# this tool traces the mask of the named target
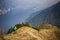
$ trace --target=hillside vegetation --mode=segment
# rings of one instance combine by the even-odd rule
[[[19,28],[15,31],[12,30],[12,31],[7,34],[3,36],[4,40],[60,40],[60,29],[53,25],[49,24],[45,24],[38,26],[32,27],[28,24],[30,23],[25,23],[29,25],[25,25],[25,24],[21,26],[20,25],[22,24],[18,24],[15,26]],[[9,31],[11,29],[10,27]],[[13,29],[13,28],[12,27],[12,29]]]

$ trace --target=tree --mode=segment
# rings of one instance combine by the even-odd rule
[[[12,33],[14,31],[12,27],[8,30],[7,34]]]
[[[23,27],[23,24],[17,24],[15,25],[18,30],[20,28]]]
[[[25,22],[27,23],[17,24],[12,28],[12,27],[8,30],[7,34],[8,34],[14,31],[14,27],[16,27],[18,29],[24,26],[30,27],[30,26],[29,22]]]
[[[30,23],[28,22],[27,22],[23,25],[26,26],[30,27]]]

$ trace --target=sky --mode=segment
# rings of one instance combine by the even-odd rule
[[[25,22],[25,21],[31,14],[40,10],[40,11],[53,5],[59,2],[60,0],[0,0],[0,29],[2,27],[6,30],[11,27],[8,26],[12,26],[18,23]]]
[[[58,2],[60,0],[0,0],[0,15],[3,14],[5,14],[7,12],[12,11],[10,10],[20,9],[20,8],[24,10],[32,9],[34,11],[41,10],[45,8],[49,7],[54,4]]]

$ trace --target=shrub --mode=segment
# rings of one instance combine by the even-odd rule
[[[14,31],[12,27],[8,30],[7,34],[8,34]]]

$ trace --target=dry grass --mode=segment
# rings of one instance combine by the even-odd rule
[[[14,34],[14,32],[11,33],[4,36],[5,40],[60,40],[60,31],[57,27],[50,24],[45,24],[43,25],[42,25],[38,27],[39,29],[39,31],[34,29],[30,27],[26,27],[26,26],[19,28],[16,32],[16,34]]]

